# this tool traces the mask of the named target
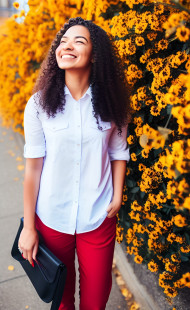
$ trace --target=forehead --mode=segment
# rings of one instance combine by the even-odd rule
[[[80,35],[85,37],[89,39],[90,39],[90,33],[88,29],[84,26],[80,25],[76,25],[71,27],[65,32],[66,33],[62,36],[74,37],[76,36],[80,36]]]

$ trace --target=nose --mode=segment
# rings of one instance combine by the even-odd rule
[[[72,41],[66,41],[68,42],[64,43],[63,48],[65,50],[73,50],[73,46],[71,42]]]

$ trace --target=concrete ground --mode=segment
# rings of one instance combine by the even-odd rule
[[[21,136],[12,132],[12,130],[0,127],[0,241],[0,310],[22,310],[26,309],[35,310],[45,310],[50,309],[50,305],[42,302],[37,295],[30,282],[26,276],[21,266],[11,256],[11,249],[18,227],[20,218],[23,214],[23,205],[22,201],[24,168],[23,149],[23,140]],[[113,277],[113,285],[109,301],[107,305],[106,310],[126,309],[126,302],[117,285],[114,274]],[[79,300],[78,295],[78,289],[77,287],[76,300],[76,310],[78,309],[78,304]]]

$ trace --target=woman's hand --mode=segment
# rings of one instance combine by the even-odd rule
[[[23,252],[22,253],[23,258],[27,259],[32,266],[34,266],[34,264],[33,260],[37,261],[36,260],[36,257],[38,249],[39,239],[38,234],[36,229],[29,229],[24,227],[20,235],[19,241],[18,244],[19,249]]]
[[[112,200],[107,209],[108,214],[107,217],[110,218],[114,217],[118,212],[120,210],[121,206],[121,203],[123,202],[117,201]]]

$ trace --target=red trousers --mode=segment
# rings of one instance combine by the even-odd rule
[[[44,241],[47,246],[67,267],[67,278],[62,300],[59,310],[75,310],[75,301],[74,297],[75,291],[75,248],[76,248],[79,266],[80,303],[80,310],[104,310],[110,294],[112,283],[112,273],[111,275],[114,247],[115,243],[116,223],[116,216],[112,218],[106,218],[102,224],[96,229],[89,232],[72,235],[59,232],[52,229],[44,225],[40,219],[36,215],[36,226],[43,237]]]

